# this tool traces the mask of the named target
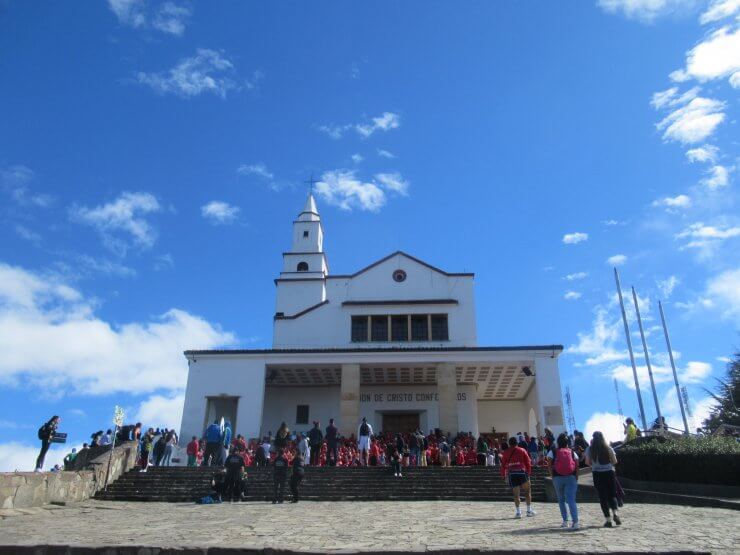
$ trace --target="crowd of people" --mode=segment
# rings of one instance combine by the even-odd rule
[[[193,436],[186,447],[187,465],[217,467],[212,482],[214,496],[219,502],[225,498],[241,500],[246,494],[248,467],[272,467],[273,483],[273,504],[283,503],[288,479],[293,504],[300,500],[300,487],[307,466],[357,467],[362,466],[389,467],[395,477],[402,477],[405,468],[435,466],[495,466],[511,488],[515,506],[515,518],[522,518],[520,503],[523,495],[526,505],[526,517],[535,516],[531,495],[532,467],[545,466],[552,477],[563,521],[562,528],[580,528],[576,498],[579,468],[589,465],[607,527],[622,525],[619,509],[623,495],[615,474],[616,454],[601,432],[594,432],[590,443],[579,430],[570,435],[563,433],[556,437],[547,427],[540,438],[520,432],[503,442],[495,435],[474,437],[472,433],[458,433],[454,438],[437,429],[425,434],[420,430],[408,433],[374,433],[371,424],[363,417],[356,434],[342,437],[332,418],[323,430],[317,420],[307,433],[293,433],[284,421],[273,437],[272,432],[258,440],[233,435],[231,423],[217,420],[207,427],[204,437]],[[150,465],[165,466],[172,464],[172,456],[180,438],[174,430],[149,428],[143,432],[141,422],[116,429],[115,442],[138,441],[140,471],[145,473]],[[65,458],[65,466],[74,464],[83,451],[113,445],[115,432],[110,430],[93,432],[90,444],[85,443],[79,453],[74,449]],[[36,467],[38,472],[61,419],[55,415],[38,430],[42,445]],[[625,443],[634,440],[640,432],[629,417],[625,423]]]

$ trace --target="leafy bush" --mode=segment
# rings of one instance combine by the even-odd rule
[[[617,453],[619,463],[616,468],[619,475],[638,480],[710,484],[740,486],[740,443],[731,438],[716,437],[696,438],[689,437],[662,441],[652,441],[626,446]]]

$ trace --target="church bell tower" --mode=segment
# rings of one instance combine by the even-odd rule
[[[303,209],[293,222],[292,241],[290,250],[283,253],[283,268],[276,282],[277,286],[276,317],[287,317],[326,300],[325,278],[329,270],[323,247],[323,230],[321,221],[313,194],[309,192]]]

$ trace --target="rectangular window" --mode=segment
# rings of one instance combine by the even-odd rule
[[[411,341],[429,341],[428,324],[428,318],[426,314],[422,315],[411,315]]]
[[[388,318],[385,314],[381,316],[371,316],[371,341],[379,341],[381,342],[388,341]]]
[[[351,331],[352,341],[355,342],[366,342],[368,339],[368,316],[353,316],[352,319]]]
[[[448,319],[446,314],[433,314],[431,317],[431,333],[433,341],[448,341]]]
[[[309,405],[297,405],[296,420],[296,424],[308,424],[309,416]]]
[[[393,315],[391,318],[391,341],[408,341],[408,315]]]
[[[304,238],[308,238],[309,236],[309,231],[305,230],[303,232],[303,236]]]

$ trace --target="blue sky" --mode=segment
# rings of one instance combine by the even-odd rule
[[[108,424],[115,404],[154,424],[177,424],[187,368],[182,348],[269,346],[280,253],[290,245],[290,223],[306,197],[305,179],[314,174],[332,273],[352,272],[398,248],[450,271],[475,271],[480,345],[560,343],[567,348],[560,361],[563,387],[570,385],[578,427],[614,430],[617,417],[613,378],[619,379],[625,414],[638,415],[611,270],[618,263],[624,285],[638,288],[664,411],[674,424],[680,423],[657,313],[657,299],[664,300],[681,377],[699,414],[707,412],[706,392],[737,345],[740,316],[740,220],[737,207],[737,115],[740,61],[737,1],[627,0],[551,4],[473,2],[453,7],[445,2],[363,3],[270,3],[103,0],[83,3],[0,2],[0,348],[0,459],[6,468],[29,466],[38,425],[56,412],[75,443]],[[645,373],[641,368],[646,416],[655,417]]]

